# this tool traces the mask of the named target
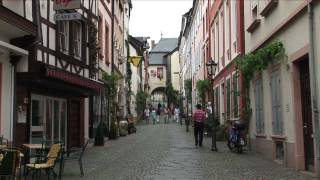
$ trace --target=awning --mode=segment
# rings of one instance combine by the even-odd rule
[[[48,67],[46,69],[46,76],[49,77],[61,80],[72,84],[87,88],[92,89],[98,92],[100,92],[103,90],[104,86],[104,84],[98,81],[91,80],[86,78],[75,75],[71,73],[66,72],[56,69]]]
[[[23,49],[18,47],[5,42],[0,40],[0,52],[1,54],[1,49],[7,50],[11,52],[12,53],[23,56],[28,56],[29,52]]]
[[[18,84],[21,85],[39,90],[48,93],[64,96],[70,96],[85,97],[92,96],[100,94],[104,87],[103,83],[91,80],[60,70],[48,67],[45,68],[45,73],[37,72],[25,72],[17,73]]]

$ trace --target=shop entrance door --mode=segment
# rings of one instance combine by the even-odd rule
[[[70,105],[70,114],[69,127],[70,125],[69,131],[70,143],[70,147],[79,147],[80,145],[80,108],[80,102],[76,100],[71,100]]]
[[[43,97],[36,95],[32,95],[31,100],[31,107],[30,134],[30,143],[41,143],[41,141],[45,138],[44,133],[45,129],[45,125],[44,116],[45,112],[44,106]]]
[[[302,111],[303,125],[304,139],[305,161],[305,166],[306,170],[310,171],[314,171],[314,148],[313,129],[312,116],[311,97],[310,84],[309,71],[309,67],[308,60],[302,60],[300,64],[300,75],[301,93]]]
[[[31,112],[30,135],[30,143],[41,143],[42,140],[62,141],[67,145],[66,138],[66,131],[67,125],[66,127],[67,117],[67,103],[65,99],[56,98],[52,97],[37,95],[32,94],[31,99]]]

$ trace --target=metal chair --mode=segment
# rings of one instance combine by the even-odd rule
[[[20,165],[20,151],[15,149],[0,149],[0,176],[2,180],[2,176],[3,177],[11,179],[16,179],[17,168],[18,169]]]
[[[62,151],[62,144],[58,143],[51,145],[50,149],[47,155],[46,156],[46,161],[44,162],[38,162],[34,163],[26,164],[27,173],[25,173],[25,177],[26,176],[28,175],[28,171],[35,171],[32,177],[32,179],[36,172],[36,174],[40,175],[42,169],[43,170],[48,174],[48,178],[49,180],[50,176],[51,171],[54,176],[57,176],[53,169],[54,169],[56,162],[62,159],[61,153]],[[43,154],[38,155],[42,158]]]
[[[65,162],[68,161],[78,161],[78,162],[80,169],[81,176],[85,175],[84,174],[82,160],[84,153],[88,145],[89,141],[90,140],[86,140],[85,144],[82,147],[78,148],[73,148],[69,149],[66,153],[66,156],[64,156],[63,162],[61,175],[63,174]]]

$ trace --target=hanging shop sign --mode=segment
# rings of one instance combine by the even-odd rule
[[[54,7],[53,5],[54,10],[62,10],[75,9],[79,9],[81,4],[81,0],[54,0]]]
[[[54,16],[55,21],[62,21],[77,20],[81,20],[82,18],[81,14],[77,13],[62,13],[60,14],[55,14],[55,18]]]

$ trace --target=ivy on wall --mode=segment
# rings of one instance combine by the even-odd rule
[[[127,65],[126,63],[127,68],[127,72],[126,81],[128,85],[128,93],[126,101],[128,114],[131,114],[131,107],[130,109],[131,102],[132,88],[131,90],[132,78],[132,73],[131,64],[127,59]]]
[[[285,50],[284,46],[282,42],[278,40],[275,40],[269,44],[262,48],[261,48],[254,53],[251,53],[240,56],[235,60],[236,68],[237,70],[241,72],[243,79],[243,91],[242,96],[243,96],[246,103],[245,102],[246,105],[243,110],[243,117],[246,122],[249,122],[250,118],[251,118],[252,110],[250,106],[250,96],[249,98],[250,83],[255,73],[263,70],[267,69],[270,64],[280,63],[281,62],[287,59],[285,54]]]

